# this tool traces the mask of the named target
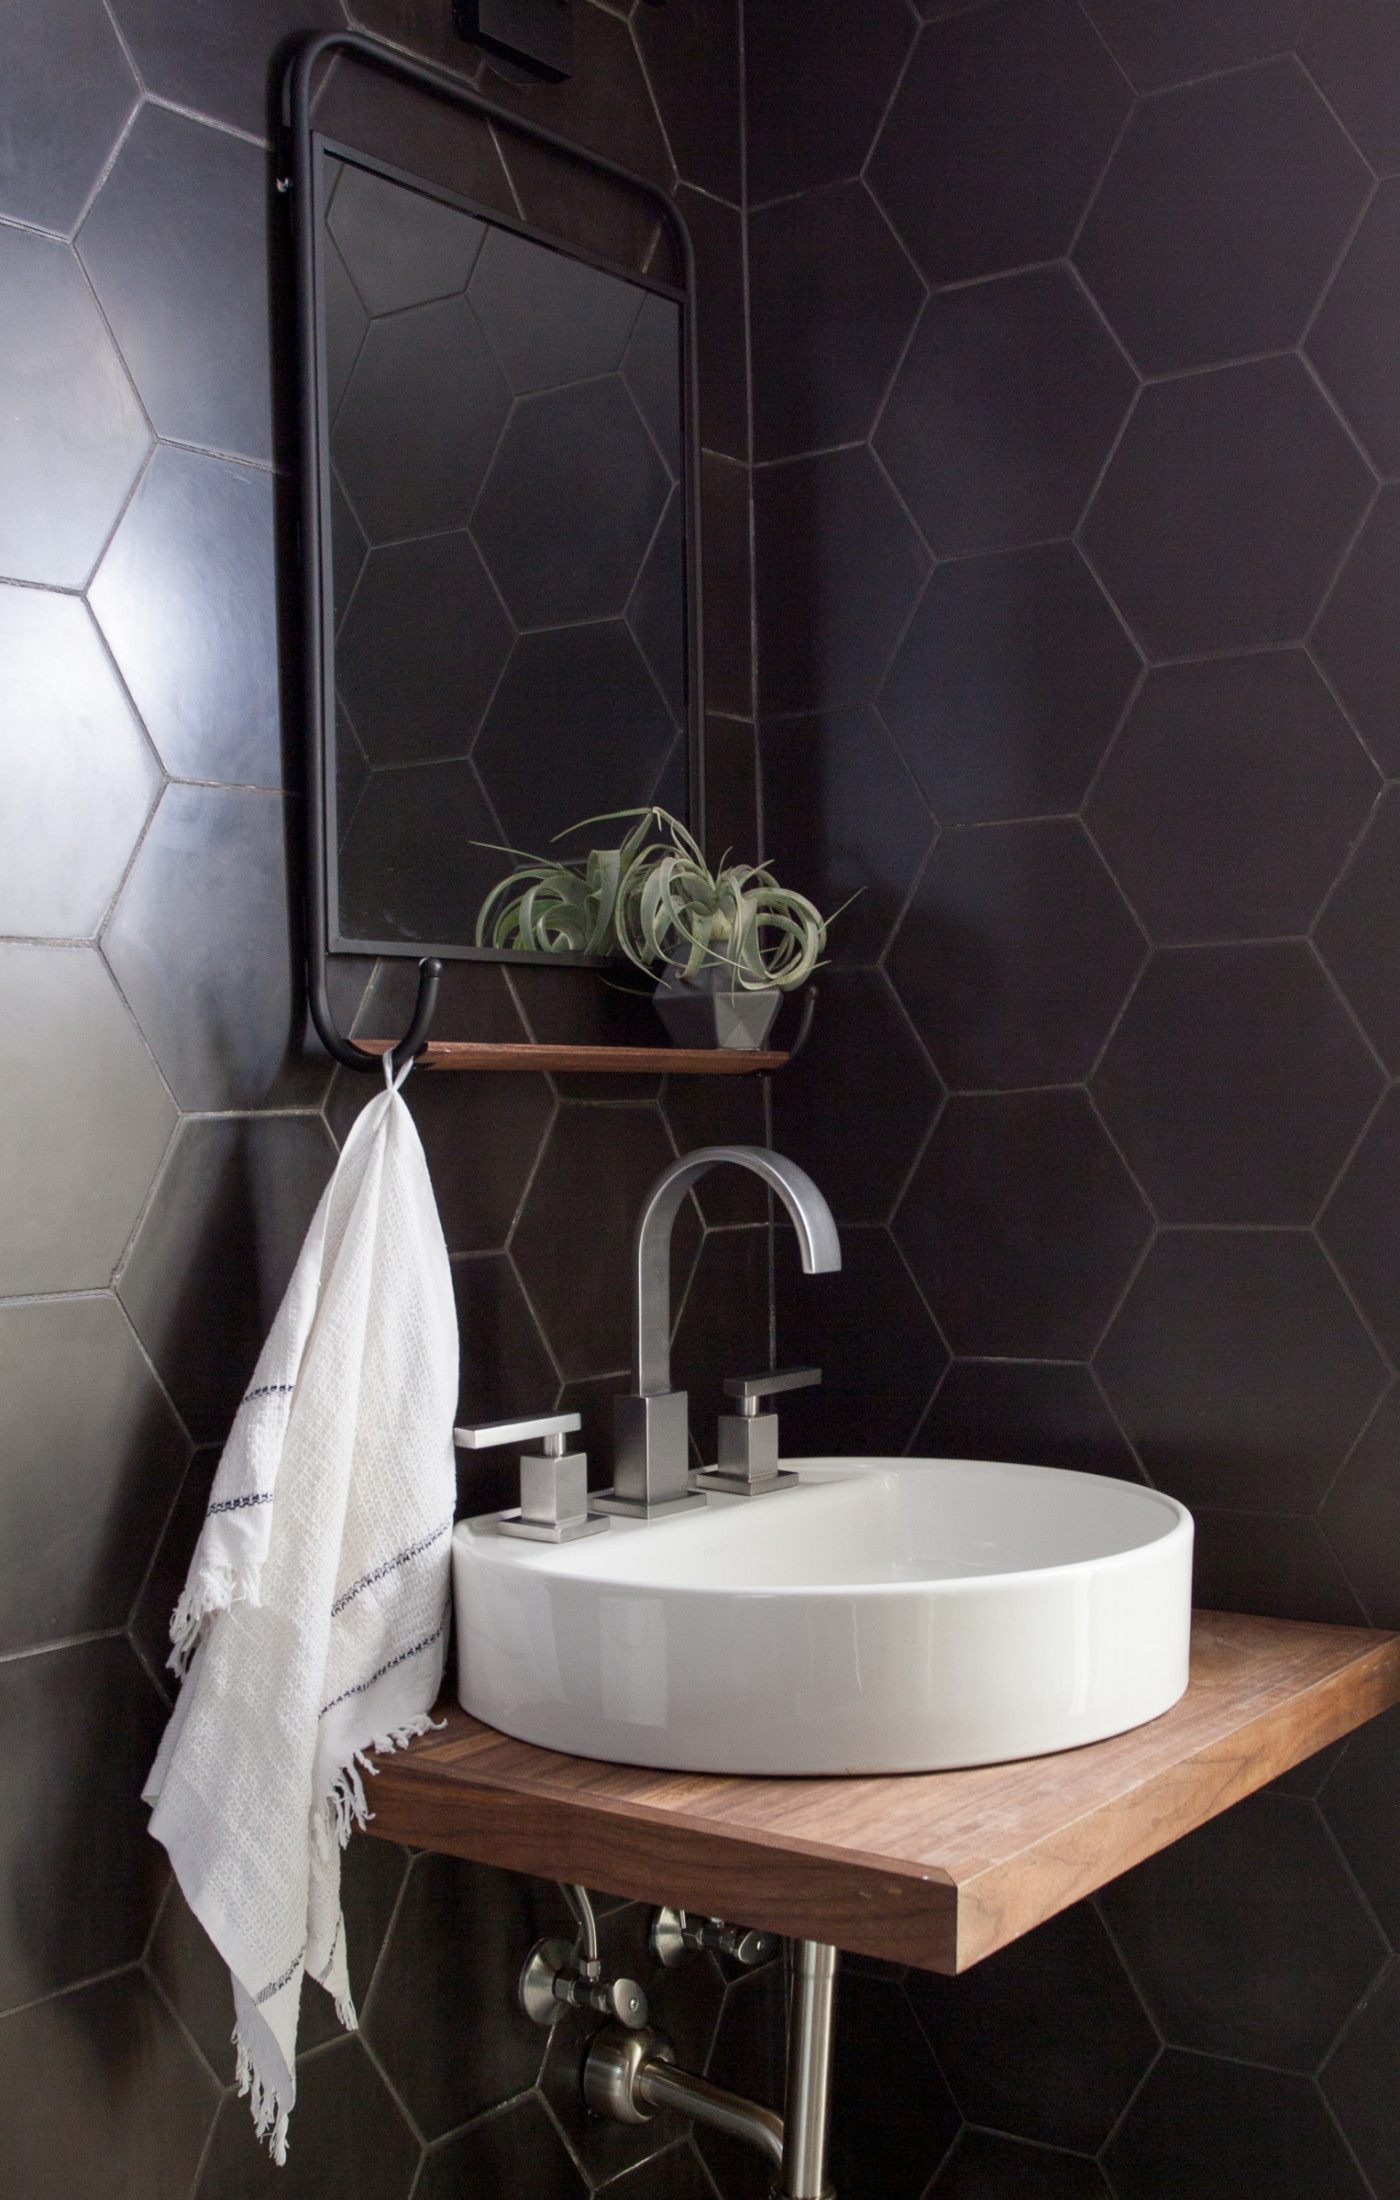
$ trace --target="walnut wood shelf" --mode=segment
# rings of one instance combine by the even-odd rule
[[[701,1912],[947,1973],[961,1971],[1186,1833],[1400,1699],[1400,1634],[1201,1612],[1194,1618],[1191,1686],[1177,1707],[1143,1728],[1079,1750],[1020,1762],[941,1774],[807,1779],[702,1776],[642,1770],[562,1755],[513,1741],[448,1705],[445,1728],[376,1763],[374,1834],[460,1857]]]
[[[790,1059],[785,1051],[690,1049],[666,1046],[648,1047],[428,1041],[417,1058],[420,1069],[490,1072],[550,1071],[558,1073],[722,1075],[732,1076],[779,1069]],[[367,1052],[384,1053],[396,1042],[360,1038],[355,1042]]]

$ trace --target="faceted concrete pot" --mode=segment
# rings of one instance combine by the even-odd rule
[[[653,1001],[673,1043],[680,1047],[755,1050],[763,1048],[782,996],[776,987],[747,992],[733,987],[729,967],[717,963],[704,966],[694,979],[682,979],[675,964],[669,965],[656,986]]]

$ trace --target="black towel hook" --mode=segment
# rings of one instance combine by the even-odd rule
[[[328,998],[323,924],[317,922],[316,897],[311,896],[309,912],[308,997],[312,1021],[323,1046],[343,1067],[362,1072],[383,1069],[384,1055],[368,1052],[338,1032]],[[403,1038],[390,1051],[390,1061],[395,1072],[424,1046],[436,1008],[442,969],[441,959],[429,957],[420,960],[417,996],[409,1026]]]

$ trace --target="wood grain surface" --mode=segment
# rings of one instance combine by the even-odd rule
[[[429,1041],[416,1057],[419,1068],[462,1071],[552,1071],[558,1073],[657,1073],[691,1075],[739,1075],[779,1069],[789,1060],[786,1051],[693,1049],[665,1046],[649,1047],[562,1045],[452,1041]],[[396,1041],[358,1038],[355,1043],[367,1052],[384,1054]]]
[[[512,1740],[449,1705],[439,1707],[446,1726],[377,1763],[371,1831],[386,1838],[648,1901],[667,1902],[754,1926],[945,1972],[964,1970],[1400,1699],[1400,1634],[1205,1612],[1194,1616],[1191,1684],[1178,1706],[1145,1727],[1072,1752],[969,1770],[872,1778],[772,1779],[653,1772],[554,1753]]]

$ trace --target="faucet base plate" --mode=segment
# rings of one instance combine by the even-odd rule
[[[692,1490],[709,1491],[747,1499],[779,1493],[800,1487],[800,1476],[794,1472],[781,1470],[761,1478],[748,1476],[720,1468],[692,1470],[688,1479]]]
[[[610,1526],[609,1520],[601,1514],[591,1510],[584,1518],[555,1523],[523,1518],[517,1510],[499,1516],[498,1527],[502,1535],[553,1543],[563,1543],[602,1532]]]
[[[618,1495],[613,1488],[590,1493],[590,1505],[599,1510],[640,1519],[655,1519],[698,1508],[707,1502],[703,1494],[686,1494],[676,1498],[654,1502]]]

